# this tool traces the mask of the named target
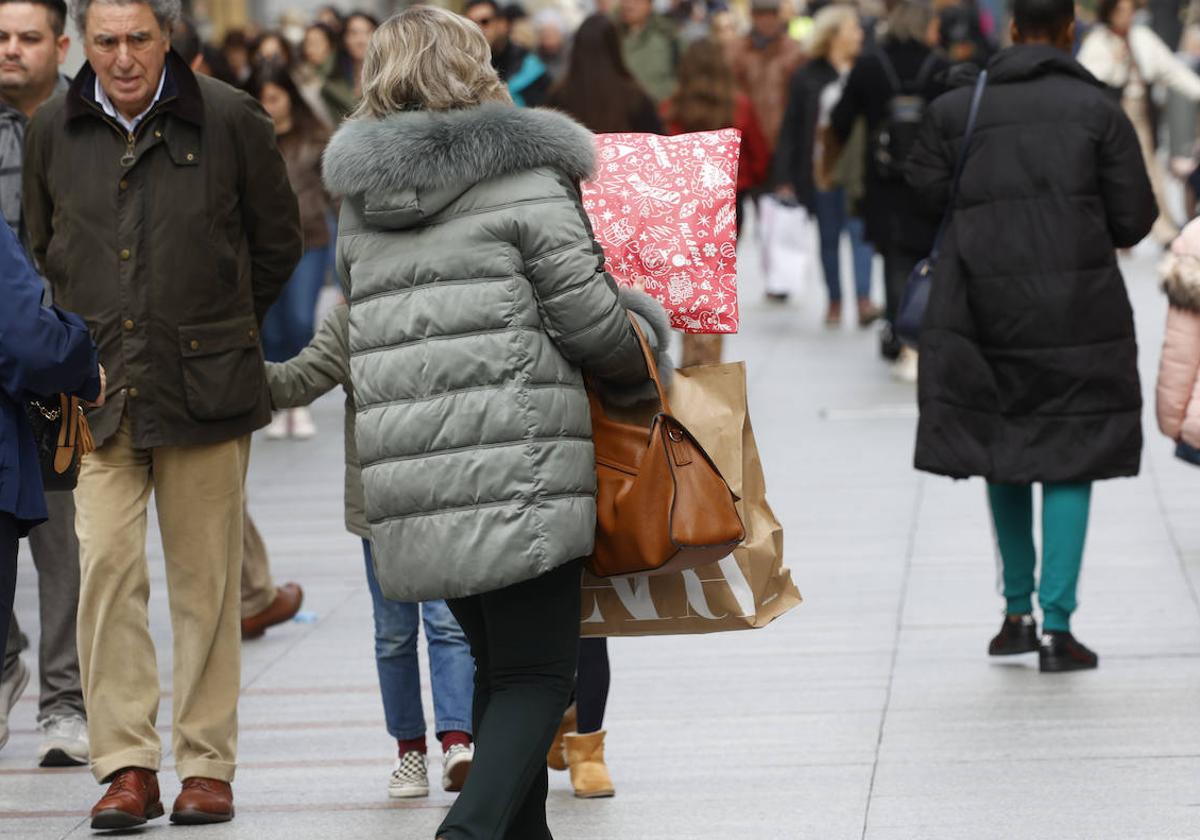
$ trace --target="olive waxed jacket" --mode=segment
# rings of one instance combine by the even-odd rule
[[[174,52],[170,53],[161,99],[130,135],[94,101],[95,73],[86,64],[66,94],[57,96],[39,110],[27,128],[23,207],[32,252],[60,305],[83,316],[93,334],[108,376],[109,403],[89,416],[98,445],[112,435],[128,410],[135,447],[211,444],[246,435],[270,421],[270,405],[258,332],[262,318],[285,284],[302,252],[298,210],[270,120],[251,97],[213,79],[197,78]]]

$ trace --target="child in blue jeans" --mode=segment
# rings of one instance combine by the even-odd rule
[[[395,798],[425,797],[429,792],[426,731],[417,654],[418,629],[423,618],[429,657],[437,736],[443,749],[443,788],[451,792],[460,791],[470,770],[473,754],[471,718],[475,666],[465,635],[443,600],[404,604],[384,599],[377,579],[365,511],[361,473],[354,435],[355,410],[349,369],[348,308],[344,303],[331,312],[307,347],[288,362],[266,365],[275,410],[306,406],[339,384],[346,393],[345,446],[345,513],[347,530],[363,539],[366,573],[373,604],[377,666],[388,732],[398,741],[398,758],[389,780],[389,795]]]

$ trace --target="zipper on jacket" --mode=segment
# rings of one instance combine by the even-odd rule
[[[84,97],[86,103],[96,111],[104,122],[114,129],[126,141],[126,151],[119,161],[125,169],[132,165],[136,160],[135,149],[143,130],[152,120],[163,106],[173,101],[178,97],[173,97],[161,100],[143,117],[135,131],[127,131],[115,120],[109,117],[98,104]]]

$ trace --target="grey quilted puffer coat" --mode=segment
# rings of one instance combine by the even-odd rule
[[[345,196],[338,236],[338,267],[349,288],[351,367],[367,514],[380,583],[387,598],[409,601],[470,596],[533,578],[592,551],[595,527],[595,471],[590,416],[581,370],[614,388],[646,390],[647,371],[625,308],[636,310],[655,346],[665,348],[670,331],[664,311],[648,296],[618,294],[581,204],[577,183],[592,174],[595,138],[579,125],[557,113],[488,105],[454,112],[405,112],[380,120],[352,120],[339,131],[326,151],[324,173],[331,194]]]

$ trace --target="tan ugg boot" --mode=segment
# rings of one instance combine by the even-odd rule
[[[581,734],[573,732],[566,734],[564,740],[566,758],[570,768],[571,780],[577,798],[600,798],[615,796],[615,789],[604,758],[604,742],[606,734],[604,730],[595,733]]]
[[[568,765],[564,750],[564,738],[566,734],[575,730],[577,723],[576,706],[573,702],[565,712],[547,756],[548,767],[553,770],[564,771],[568,770]]]

